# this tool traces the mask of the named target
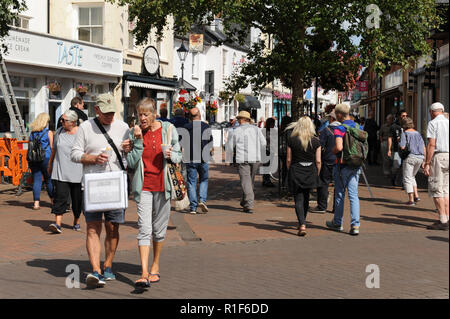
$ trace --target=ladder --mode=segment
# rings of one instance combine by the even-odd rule
[[[1,72],[0,81],[0,88],[4,99],[6,104],[10,119],[13,125],[14,131],[18,140],[27,140],[27,135],[23,120],[18,106],[10,80],[6,66],[5,62],[2,56],[0,54],[0,74]]]

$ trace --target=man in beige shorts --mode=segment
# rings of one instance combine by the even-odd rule
[[[429,109],[432,120],[428,123],[427,136],[428,143],[426,153],[426,158],[423,167],[425,175],[428,176],[428,186],[429,194],[433,199],[439,214],[439,220],[426,228],[436,230],[449,230],[449,121],[444,115],[444,106],[438,102],[432,104]]]

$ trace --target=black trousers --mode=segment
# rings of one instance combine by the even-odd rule
[[[332,165],[324,164],[321,169],[320,174],[320,185],[317,189],[317,208],[320,210],[327,210],[327,205],[329,192],[328,189],[330,183],[333,179],[333,170],[334,164]]]
[[[374,138],[369,138],[368,141],[369,150],[368,151],[368,161],[369,165],[371,165],[377,163],[378,159],[378,141],[376,137]]]
[[[79,218],[81,214],[83,202],[82,197],[81,183],[74,183],[52,180],[54,187],[54,198],[53,205],[51,213],[57,215],[61,215],[65,213],[68,206],[68,199],[70,195],[72,202],[72,210],[75,218]]]
[[[305,189],[299,188],[296,194],[294,194],[295,205],[295,209],[298,220],[300,225],[306,225],[306,218],[309,207],[310,189]]]

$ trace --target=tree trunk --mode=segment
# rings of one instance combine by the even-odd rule
[[[293,78],[292,87],[292,99],[291,103],[292,119],[293,121],[297,121],[302,115],[303,117],[303,78],[301,74],[294,74]]]

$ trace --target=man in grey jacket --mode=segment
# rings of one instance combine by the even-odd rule
[[[242,199],[240,205],[242,206],[245,213],[253,213],[254,203],[254,180],[261,161],[261,152],[266,149],[266,140],[260,129],[256,126],[251,124],[252,120],[248,111],[241,111],[236,118],[239,122],[239,126],[233,131],[232,136],[228,137],[227,148],[227,159],[230,159],[230,153],[235,149],[236,158],[235,163],[237,164],[243,192]]]

